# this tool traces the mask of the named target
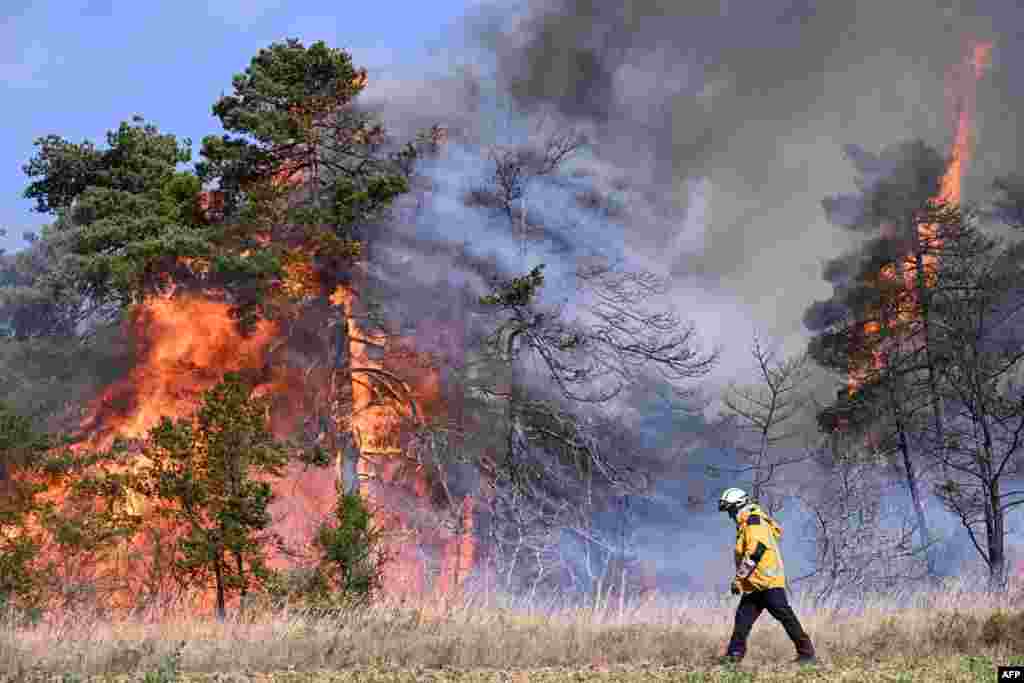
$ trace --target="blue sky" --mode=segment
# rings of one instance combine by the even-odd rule
[[[476,4],[471,0],[345,2],[332,0],[0,0],[0,99],[4,103],[0,142],[0,225],[10,232],[0,243],[4,249],[17,248],[24,230],[36,228],[49,219],[31,211],[31,203],[20,197],[27,181],[20,168],[33,153],[32,140],[52,132],[77,142],[86,137],[102,145],[106,131],[138,113],[168,132],[193,139],[195,150],[203,136],[220,130],[209,109],[221,92],[229,90],[232,74],[242,71],[259,48],[288,37],[298,37],[308,44],[321,39],[330,45],[350,51],[356,64],[384,77],[413,77],[445,68],[443,47],[453,38],[456,21]]]

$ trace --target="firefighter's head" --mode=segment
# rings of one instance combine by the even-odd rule
[[[735,520],[739,510],[749,503],[749,497],[747,493],[741,489],[737,488],[729,488],[724,491],[719,500],[719,510],[728,513],[731,518]]]

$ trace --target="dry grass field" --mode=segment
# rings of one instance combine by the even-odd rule
[[[730,630],[736,601],[725,596],[654,597],[632,604],[602,604],[572,609],[479,598],[408,605],[383,605],[325,620],[298,613],[223,621],[167,615],[112,621],[79,615],[28,627],[6,626],[0,636],[0,681],[35,680],[78,681],[274,681],[338,683],[579,681],[714,681],[719,683],[749,681],[993,681],[996,664],[1024,663],[1024,594],[1016,585],[1009,595],[995,597],[967,590],[963,582],[926,594],[887,596],[860,604],[814,608],[798,601],[796,606],[820,653],[820,665],[802,668],[790,663],[794,653],[780,626],[765,614],[754,630],[747,659],[737,668],[715,664]]]

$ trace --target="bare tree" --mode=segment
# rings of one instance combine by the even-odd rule
[[[811,592],[817,605],[822,605],[833,599],[857,599],[880,590],[889,590],[901,583],[919,580],[927,571],[922,549],[913,545],[913,515],[887,509],[883,504],[889,479],[884,471],[864,453],[862,440],[843,434],[834,434],[819,445],[815,452],[815,464],[823,469],[824,476],[798,495],[801,505],[811,513],[808,525],[815,549],[814,562],[810,572],[793,580]]]
[[[623,528],[615,529],[594,523],[596,513],[612,510],[624,495],[645,495],[649,482],[628,464],[630,450],[621,451],[623,427],[613,418],[590,411],[586,414],[571,406],[559,407],[559,401],[522,398],[511,406],[514,428],[495,465],[488,506],[492,514],[490,527],[496,550],[509,570],[514,561],[521,576],[509,576],[509,582],[528,581],[530,593],[535,592],[544,574],[554,586],[574,582],[592,593],[606,582],[609,563],[625,554],[622,538]]]
[[[542,302],[543,263],[524,274],[496,281],[491,292],[480,300],[489,312],[492,327],[475,357],[471,393],[503,408],[501,418],[492,412],[492,429],[499,425],[505,441],[481,465],[493,489],[489,506],[496,548],[505,553],[504,566],[524,567],[524,557],[532,553],[531,576],[551,575],[551,564],[557,556],[569,582],[595,584],[614,558],[626,554],[609,529],[597,529],[593,516],[625,496],[644,492],[646,481],[629,463],[630,449],[609,449],[624,429],[610,408],[624,389],[653,376],[670,385],[682,396],[692,392],[690,382],[709,373],[719,354],[697,352],[695,327],[683,323],[673,311],[657,308],[658,299],[668,294],[667,281],[653,273],[595,261],[577,269],[573,307]],[[558,172],[565,161],[585,144],[583,137],[567,131],[526,147],[497,149],[492,152],[493,173],[463,198],[467,205],[491,211],[517,234],[553,235],[538,213],[527,209],[528,186]],[[563,541],[567,536],[583,544],[583,563],[569,562]],[[544,542],[561,549],[560,554],[540,550]]]
[[[541,305],[538,294],[544,282],[543,263],[528,273],[496,284],[494,291],[484,300],[495,308],[500,319],[491,343],[497,354],[509,360],[527,354],[539,359],[562,394],[571,400],[600,403],[611,399],[643,372],[659,372],[669,381],[691,380],[706,375],[718,360],[718,353],[701,354],[695,350],[696,336],[693,325],[684,324],[673,311],[655,308],[654,302],[668,292],[667,280],[650,271],[625,269],[618,264],[597,261],[580,267],[576,273],[576,287],[580,303],[571,320],[563,307]],[[557,173],[565,162],[584,147],[587,138],[571,130],[554,133],[533,144],[518,148],[497,148],[490,153],[494,171],[481,186],[471,189],[464,198],[466,205],[488,209],[504,217],[514,232],[528,224],[535,233],[545,229],[540,219],[530,216],[524,205],[530,183]]]
[[[930,453],[948,468],[949,475],[934,489],[947,508],[958,516],[989,571],[991,589],[1005,590],[1007,585],[1006,516],[1011,509],[1024,504],[1024,489],[1010,485],[1022,473],[1024,437],[1024,390],[1013,377],[1024,357],[1024,326],[1021,321],[1024,310],[1024,289],[1021,284],[1024,251],[1020,245],[1006,246],[1000,240],[983,235],[972,219],[944,230],[945,249],[939,269],[934,304],[942,342],[942,388],[947,408],[944,442]]]
[[[730,385],[722,398],[724,411],[721,428],[730,434],[729,444],[745,463],[742,467],[730,469],[731,474],[752,474],[751,496],[765,504],[770,511],[780,508],[781,496],[777,483],[777,476],[783,468],[806,461],[810,456],[795,442],[807,431],[801,421],[809,404],[808,385],[810,368],[806,354],[783,360],[778,359],[775,353],[763,347],[755,334],[752,345],[752,354],[757,365],[758,383],[744,386]]]

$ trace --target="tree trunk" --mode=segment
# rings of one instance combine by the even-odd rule
[[[351,413],[354,403],[351,367],[351,356],[348,313],[347,306],[343,306],[340,311],[336,325],[332,365],[333,380],[334,384],[332,394],[332,427],[339,489],[347,493],[358,492],[357,462],[359,457],[352,432]],[[345,416],[346,410],[350,416]]]
[[[234,551],[234,556],[236,560],[237,569],[241,583],[239,609],[239,615],[244,614],[248,595],[248,582],[244,573],[244,568],[243,559],[241,553],[237,551]]]
[[[990,590],[997,592],[1005,592],[1008,587],[1008,581],[1007,560],[1005,552],[1005,535],[1003,531],[1004,525],[1003,514],[997,509],[993,509],[991,524],[993,530],[987,539],[988,549],[988,562]]]
[[[925,550],[925,554],[928,574],[933,578],[937,575],[933,550],[930,546],[931,541],[927,519],[918,481],[911,457],[906,442],[905,434],[901,430],[900,437],[900,448],[904,466],[906,479],[919,529],[922,546]]]
[[[220,556],[214,559],[214,568],[216,584],[216,616],[219,621],[224,621],[226,617],[226,605],[224,583],[223,574],[223,570]]]
[[[899,432],[899,450],[903,463],[903,470],[906,481],[906,486],[910,494],[910,502],[913,507],[913,514],[918,520],[918,528],[921,538],[921,547],[925,549],[925,561],[927,565],[929,577],[934,578],[936,574],[935,563],[935,554],[931,547],[932,540],[928,525],[928,517],[925,513],[925,502],[921,494],[921,487],[918,481],[918,473],[914,470],[913,461],[910,455],[910,445],[906,439],[906,432],[901,421],[896,425]],[[895,399],[891,392],[890,398]]]
[[[1004,592],[1008,587],[1008,581],[1005,548],[1005,513],[1000,503],[1000,481],[992,467],[995,462],[994,443],[987,415],[983,415],[978,421],[982,430],[983,438],[983,453],[979,468],[980,479],[985,484],[984,516],[986,531],[986,559],[989,571],[989,590],[996,592]],[[983,394],[977,390],[977,394],[980,398]]]
[[[929,390],[931,394],[932,410],[936,436],[936,443],[939,450],[939,461],[945,465],[945,459],[941,456],[945,447],[942,397],[938,387],[936,364],[931,342],[930,317],[930,296],[927,292],[927,284],[924,271],[924,262],[922,250],[919,245],[915,256],[917,293],[919,314],[923,329]],[[947,474],[944,470],[943,474],[944,478]]]
[[[995,592],[1005,592],[1008,588],[1008,581],[1007,560],[1005,550],[1005,513],[1000,504],[1000,487],[998,479],[993,479],[988,487],[985,509],[987,539],[987,555],[989,574],[989,589]]]
[[[934,553],[931,547],[931,536],[923,500],[907,437],[907,433],[903,418],[899,397],[895,393],[895,388],[892,384],[895,378],[889,378],[887,382],[888,396],[891,409],[897,420],[898,446],[903,463],[906,481],[918,526],[921,545],[925,553],[927,572],[930,577],[935,577],[936,573]]]

